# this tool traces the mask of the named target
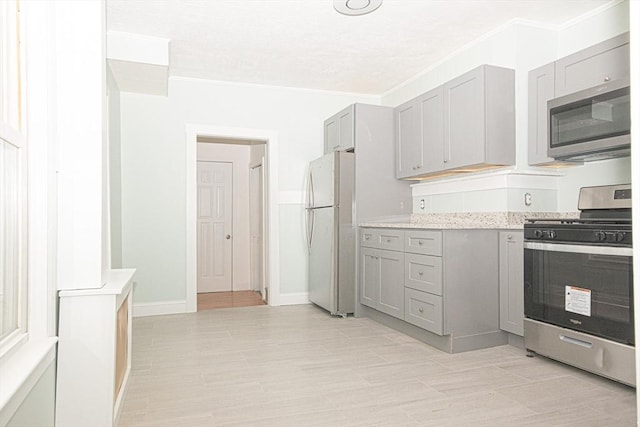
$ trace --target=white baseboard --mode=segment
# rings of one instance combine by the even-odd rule
[[[167,301],[148,303],[133,303],[133,317],[142,317],[159,315],[163,315],[185,313],[187,312],[185,300],[178,300],[174,301]]]
[[[310,304],[308,293],[304,292],[305,293],[281,293],[279,297],[279,305],[293,305],[306,304]]]

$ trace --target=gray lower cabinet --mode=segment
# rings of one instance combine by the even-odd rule
[[[499,242],[500,242],[500,275],[499,279],[500,287],[500,329],[506,331],[523,337],[524,304],[524,264],[523,231],[509,231],[507,232],[500,232]]]
[[[506,335],[500,331],[498,253],[498,230],[431,230],[368,228],[360,228],[360,303],[391,315],[434,334],[432,344],[446,351],[453,352],[504,344]],[[399,249],[397,242],[401,237],[403,244]],[[397,300],[402,295],[402,304]]]
[[[360,263],[360,302],[364,305],[378,310],[389,315],[402,319],[404,318],[404,252],[384,249],[380,247],[396,247],[398,241],[402,243],[401,237],[403,233],[395,231],[388,232],[384,230],[367,230],[361,234]]]

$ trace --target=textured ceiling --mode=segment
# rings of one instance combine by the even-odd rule
[[[484,34],[514,18],[530,20],[550,25],[560,25],[573,18],[610,2],[603,0],[386,0],[378,10],[370,14],[356,17],[340,15],[333,8],[331,0],[107,0],[107,29],[171,39],[169,75],[228,81],[373,94],[381,94],[409,79]]]

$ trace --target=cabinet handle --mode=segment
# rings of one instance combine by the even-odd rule
[[[422,271],[420,271],[418,272],[419,276],[423,276],[424,274],[424,272]]]
[[[387,239],[387,243],[391,243],[391,239]]]
[[[425,310],[421,307],[417,310],[421,313],[425,312],[423,311]]]
[[[368,236],[365,236],[365,240],[370,240],[370,236],[366,235]]]
[[[421,246],[425,245],[424,244],[424,242],[420,240],[419,242],[418,240],[418,245]]]
[[[508,234],[507,237],[507,239],[511,240],[513,237],[511,234]]]
[[[606,82],[610,81],[610,77],[608,76],[607,75],[604,79],[605,83]]]
[[[417,165],[416,168],[417,169],[421,169],[422,166],[421,165]]]
[[[337,145],[333,146],[333,148],[334,150],[340,147],[340,145]]]
[[[416,170],[416,167],[414,166],[413,165],[412,170]]]

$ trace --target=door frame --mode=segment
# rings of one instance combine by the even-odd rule
[[[264,187],[265,191],[265,227],[264,246],[266,262],[266,279],[268,284],[269,292],[268,305],[273,306],[280,306],[279,259],[278,188],[278,133],[273,130],[264,130],[214,126],[210,125],[186,124],[186,131],[186,286],[186,312],[197,312],[197,236],[196,232],[197,216],[196,206],[197,200],[197,182],[196,177],[197,155],[197,141],[198,137],[218,138],[244,140],[264,140],[266,147],[263,167],[266,167]]]
[[[253,215],[254,211],[252,206],[252,202],[254,195],[255,188],[253,188],[253,175],[258,168],[260,168],[259,174],[260,180],[260,185],[258,189],[260,193],[260,202],[261,208],[259,214],[262,219],[259,232],[261,237],[260,252],[260,271],[258,272],[260,284],[259,289],[255,289],[255,284],[253,281],[254,265],[253,242],[250,243],[250,253],[251,275],[251,287],[253,291],[260,291],[264,301],[268,302],[267,295],[265,295],[266,276],[265,271],[266,258],[265,257],[265,220],[266,216],[265,209],[265,197],[266,193],[264,172],[265,168],[264,164],[265,162],[264,155],[257,163],[249,164],[250,208],[250,219],[249,217],[250,229],[254,226],[255,219]]]

